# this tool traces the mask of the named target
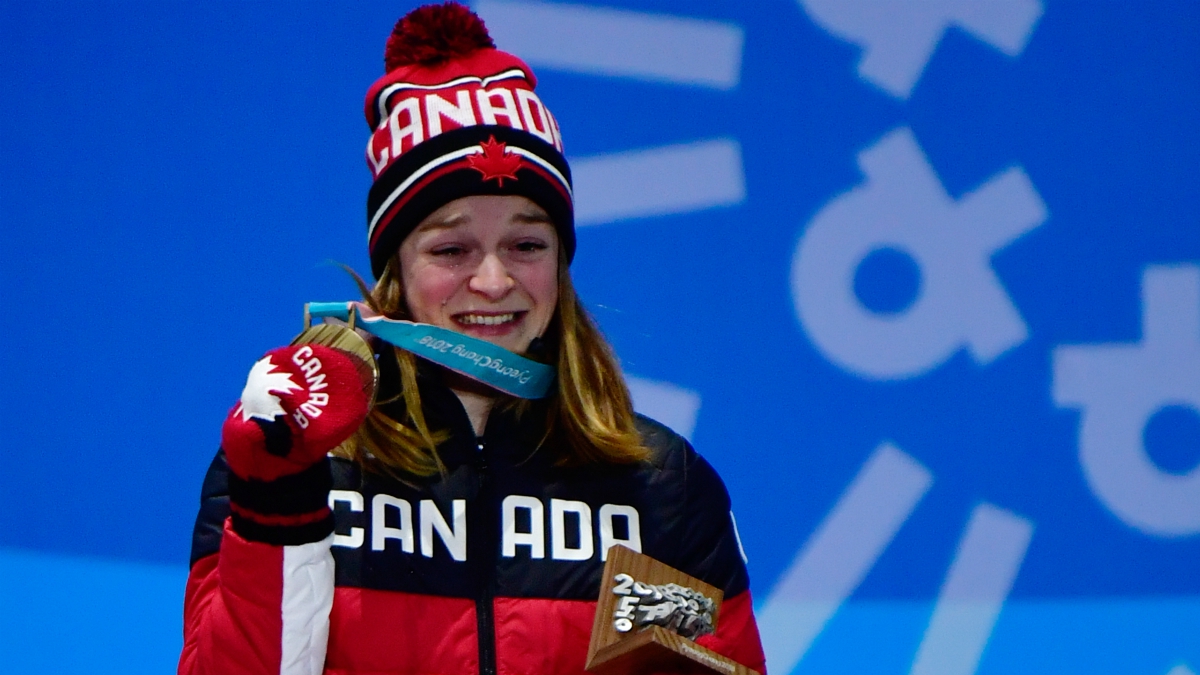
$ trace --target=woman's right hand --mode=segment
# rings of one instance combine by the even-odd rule
[[[271,481],[283,476],[299,473],[312,466],[357,430],[367,416],[369,403],[352,357],[341,351],[320,345],[306,344],[280,348],[270,351],[252,367],[240,400],[227,417],[222,430],[222,443],[231,471],[244,480]]]

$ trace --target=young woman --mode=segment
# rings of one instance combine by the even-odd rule
[[[568,267],[575,248],[569,175],[556,122],[533,92],[535,77],[519,59],[496,50],[478,18],[457,4],[422,7],[399,21],[386,49],[387,73],[367,93],[367,118],[374,131],[366,153],[375,178],[368,203],[372,268],[377,281],[362,312],[439,327],[554,366],[557,377],[544,397],[518,398],[385,342],[375,342],[380,381],[372,410],[351,357],[334,349],[306,344],[271,351],[253,367],[245,391],[224,425],[222,446],[205,479],[185,605],[185,641],[179,673],[499,673],[582,674],[607,548],[622,543],[717,586],[726,593],[716,632],[697,642],[762,672],[764,663],[726,489],[711,467],[671,430],[634,413],[614,357],[573,292]]]

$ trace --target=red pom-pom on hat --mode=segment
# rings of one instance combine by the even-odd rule
[[[385,66],[387,73],[407,65],[417,64],[428,66],[463,56],[484,48],[495,48],[494,44],[483,22],[477,15],[461,4],[452,1],[437,5],[425,5],[412,11],[397,22],[385,47]]]

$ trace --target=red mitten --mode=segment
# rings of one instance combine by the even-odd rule
[[[352,357],[332,348],[319,345],[299,345],[272,350],[253,366],[239,403],[232,410],[223,427],[222,439],[230,469],[244,479],[271,480],[306,469],[347,438],[361,425],[368,411],[368,401]]]
[[[230,493],[233,528],[245,538],[279,544],[295,544],[321,540],[332,530],[332,517],[326,502],[331,483],[327,452],[349,437],[363,423],[370,406],[352,356],[321,345],[298,345],[271,350],[253,366],[240,401],[229,414],[222,429],[222,447],[231,470]]]

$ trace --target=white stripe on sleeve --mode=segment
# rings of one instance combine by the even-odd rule
[[[297,546],[284,546],[282,617],[282,652],[280,675],[319,675],[323,672],[329,631],[329,617],[333,602],[334,586],[334,563],[331,551],[333,534],[321,541]]]

